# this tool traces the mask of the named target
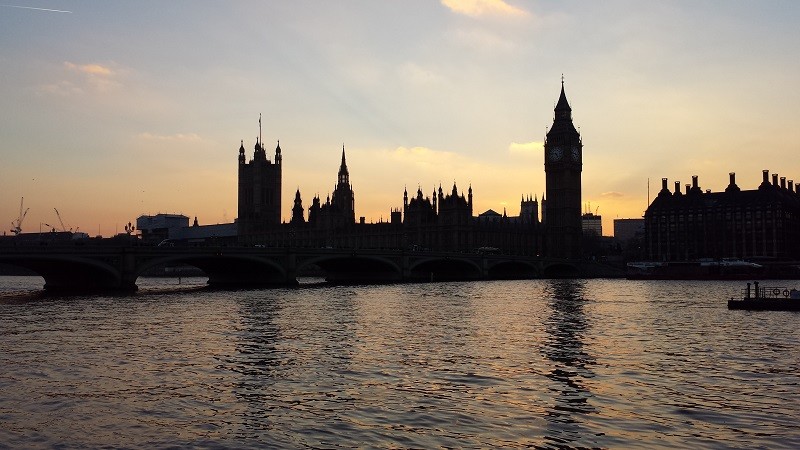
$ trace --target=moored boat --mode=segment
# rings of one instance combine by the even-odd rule
[[[794,288],[781,287],[777,286],[759,286],[759,282],[754,282],[751,290],[751,283],[747,283],[747,287],[743,291],[741,299],[732,299],[728,300],[728,309],[752,310],[793,311],[800,311],[800,291]]]

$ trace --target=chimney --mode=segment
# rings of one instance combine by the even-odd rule
[[[772,174],[772,185],[775,187],[779,186],[778,185],[778,174]]]
[[[788,180],[788,182],[787,187],[790,192],[794,192],[794,185],[793,180]]]
[[[735,177],[735,173],[734,172],[730,172],[729,174],[730,180],[729,186],[725,189],[725,192],[741,192],[740,188],[736,185]]]
[[[691,185],[690,184],[686,184],[685,187],[685,193],[688,194],[689,194]]]
[[[668,186],[667,188],[668,180],[667,178],[662,178],[662,191],[668,191]]]
[[[786,177],[781,177],[780,180],[780,185],[782,189],[786,189]]]
[[[795,186],[795,192],[800,194],[800,183],[797,183]]]
[[[680,194],[680,181],[675,181],[675,194]]]
[[[769,180],[769,170],[763,170],[762,172],[763,178],[762,182],[765,184],[767,184],[769,183],[768,178]]]

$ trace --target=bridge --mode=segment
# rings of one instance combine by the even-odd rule
[[[24,267],[42,276],[47,290],[110,290],[133,291],[137,289],[136,282],[139,277],[156,268],[167,266],[190,265],[202,270],[209,278],[209,285],[225,287],[252,286],[278,286],[297,285],[297,274],[306,268],[316,266],[324,270],[328,283],[362,283],[535,278],[579,275],[580,267],[573,262],[549,258],[513,255],[372,249],[267,248],[230,246],[204,247],[154,247],[130,245],[73,245],[32,245],[0,247],[0,263]]]

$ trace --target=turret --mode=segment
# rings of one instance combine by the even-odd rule
[[[473,210],[473,193],[472,188],[470,183],[468,190],[468,203],[470,216],[472,216]]]
[[[298,187],[295,197],[294,201],[294,205],[292,209],[292,217],[290,223],[295,224],[300,224],[305,222],[304,215],[304,209],[302,205],[302,201],[300,192]]]

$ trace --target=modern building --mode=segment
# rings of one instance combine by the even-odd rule
[[[154,215],[142,215],[136,219],[136,229],[140,231],[142,241],[154,245],[167,241],[173,244],[185,245],[216,243],[233,244],[237,242],[238,231],[236,223],[231,223],[204,225],[199,225],[197,218],[195,217],[192,226],[189,225],[189,217],[181,214],[158,214]]]
[[[614,219],[614,236],[617,241],[623,243],[635,239],[643,239],[645,226],[643,218],[624,218],[622,219]]]
[[[796,185],[792,181],[773,173],[771,183],[769,171],[764,169],[762,182],[757,189],[743,190],[736,185],[734,173],[730,173],[730,182],[723,192],[704,191],[699,187],[697,175],[692,177],[692,185],[685,185],[685,191],[681,192],[680,182],[676,182],[674,192],[669,191],[667,178],[662,179],[662,189],[645,212],[645,244],[648,259],[659,261],[689,261],[707,258],[719,259],[726,258],[770,259],[775,260],[800,259],[800,184]]]
[[[582,228],[582,232],[584,236],[592,235],[600,237],[602,236],[602,223],[600,215],[596,215],[592,213],[585,213],[581,216]]]
[[[184,228],[189,226],[189,217],[182,214],[161,214],[152,215],[143,215],[138,217],[136,221],[136,229],[140,232],[142,240],[157,243],[169,238],[170,233],[177,229]]]

